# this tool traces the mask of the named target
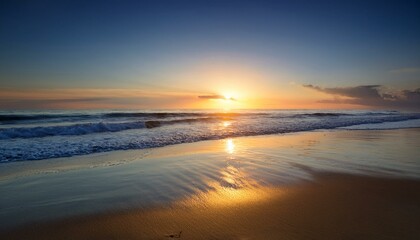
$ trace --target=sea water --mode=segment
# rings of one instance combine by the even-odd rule
[[[143,111],[131,111],[0,111],[0,163],[66,157],[118,150],[152,148],[182,143],[242,136],[249,136],[307,131],[322,129],[334,129],[338,128],[357,129],[376,129],[420,127],[420,113],[405,113],[394,111],[331,111],[309,110],[269,110],[263,111],[241,110],[225,112],[211,111]]]

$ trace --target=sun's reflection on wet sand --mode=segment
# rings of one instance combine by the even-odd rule
[[[273,191],[272,189],[262,186],[255,180],[250,177],[246,172],[241,170],[241,164],[236,158],[236,149],[235,139],[229,138],[224,140],[226,159],[226,167],[220,169],[220,177],[218,181],[213,180],[206,183],[212,190],[205,192],[201,192],[185,201],[182,202],[188,206],[195,205],[201,205],[217,207],[225,207],[240,203],[260,201],[269,197],[269,192]]]
[[[216,207],[220,208],[227,207],[241,203],[253,203],[265,200],[269,198],[274,195],[274,192],[278,193],[283,192],[279,189],[261,186],[257,186],[247,182],[247,179],[242,179],[241,184],[236,184],[235,185],[224,186],[219,182],[208,182],[209,186],[211,186],[213,190],[206,192],[200,192],[183,200],[184,201],[177,202],[185,207],[201,206],[210,207]],[[237,180],[232,179],[235,184]]]
[[[237,189],[244,187],[246,184],[245,185],[246,179],[244,174],[240,171],[239,167],[240,163],[236,161],[235,150],[235,144],[234,139],[230,138],[225,140],[226,141],[225,145],[225,150],[228,155],[227,157],[226,155],[226,162],[227,166],[226,167],[221,169],[220,172],[221,177],[220,180],[220,185],[223,187],[227,187]]]
[[[227,139],[226,140],[226,152],[229,154],[233,154],[235,151],[235,144],[233,139],[231,138]]]

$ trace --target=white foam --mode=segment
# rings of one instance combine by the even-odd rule
[[[364,124],[351,126],[343,127],[340,129],[359,130],[372,130],[393,129],[414,128],[420,128],[420,119],[414,119],[412,120],[401,121],[395,122],[387,122],[371,124]]]

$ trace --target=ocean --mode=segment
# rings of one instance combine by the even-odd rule
[[[209,111],[143,111],[131,111],[0,111],[0,163],[67,157],[119,150],[153,148],[176,144],[243,136],[250,136],[342,128],[349,130],[420,127],[420,113],[408,113],[393,111],[372,111],[350,110],[342,111],[306,110],[241,110],[225,112]]]

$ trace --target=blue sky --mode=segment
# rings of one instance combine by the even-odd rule
[[[203,81],[197,74],[196,85],[181,80],[201,64],[239,65],[257,69],[267,75],[262,84],[275,87],[292,83],[301,84],[310,84],[323,87],[347,87],[375,84],[397,89],[418,89],[420,78],[420,33],[418,26],[420,19],[420,3],[413,1],[264,1],[1,1],[0,10],[0,89],[28,89],[133,88],[176,89],[187,92],[193,91],[215,93],[210,87],[207,91],[205,85],[198,85]]]

